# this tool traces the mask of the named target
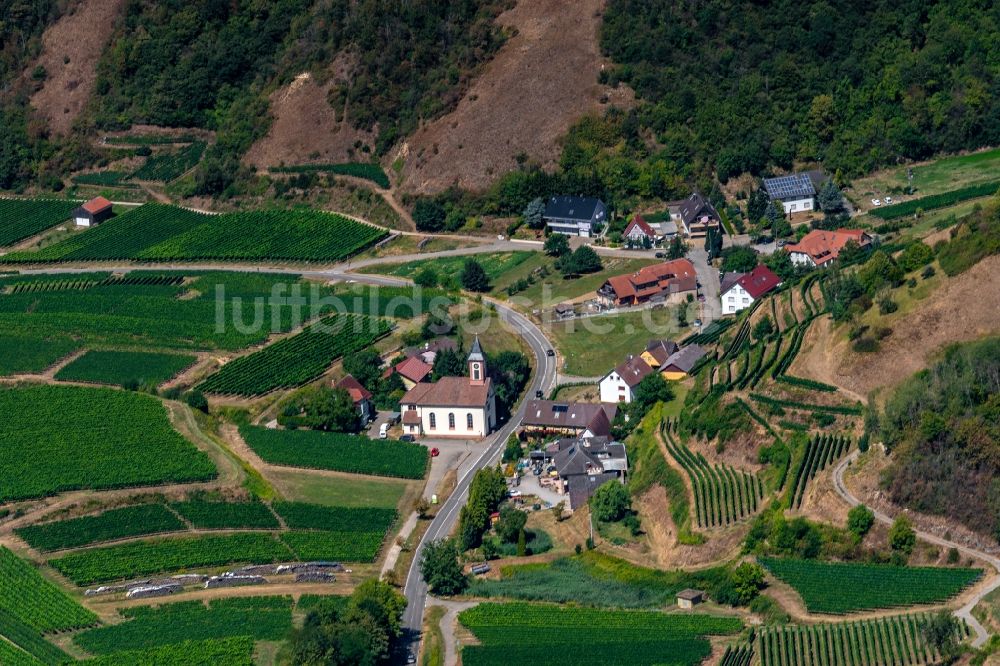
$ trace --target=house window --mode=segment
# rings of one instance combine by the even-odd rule
[[[731,295],[728,298],[728,302],[730,303],[734,303],[735,301],[735,296]]]
[[[747,304],[750,302],[749,299],[750,298],[744,297],[742,300],[743,304]]]
[[[455,428],[455,417],[454,413],[449,413],[448,416],[448,425],[449,429],[454,430]]]
[[[472,430],[473,428],[473,421],[474,421],[472,413],[468,413],[467,416],[467,429]]]
[[[481,380],[480,379],[480,368],[479,364],[473,364],[473,379],[477,381]]]
[[[435,413],[431,412],[429,416],[429,423],[430,429],[436,429],[436,417]]]

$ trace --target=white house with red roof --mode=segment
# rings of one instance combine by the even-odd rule
[[[758,299],[780,286],[781,282],[780,277],[764,265],[759,265],[747,273],[726,273],[723,277],[720,288],[720,296],[723,314],[734,314],[750,306]]]
[[[482,439],[495,428],[497,421],[494,389],[490,378],[487,374],[486,360],[477,337],[467,359],[468,377],[441,377],[434,383],[418,382],[400,400],[402,426],[405,434],[417,436],[457,438],[464,439]]]
[[[840,252],[849,241],[854,241],[859,247],[864,248],[870,247],[872,238],[862,229],[838,229],[833,231],[817,229],[808,233],[797,243],[785,246],[785,251],[789,252],[792,263],[798,265],[804,265],[812,267],[826,267],[838,258]]]
[[[110,218],[113,214],[113,206],[111,202],[102,196],[98,196],[88,201],[73,211],[72,216],[77,227],[89,227],[100,223]]]
[[[651,242],[656,242],[658,235],[655,230],[645,221],[641,215],[637,214],[628,225],[623,233],[623,238],[635,242],[643,242],[646,238]]]
[[[355,378],[349,374],[336,383],[335,387],[341,389],[346,390],[350,396],[357,410],[362,423],[368,423],[374,418],[375,412],[372,403],[373,394],[369,391]]]
[[[425,379],[432,371],[434,366],[424,361],[418,354],[407,358],[386,370],[383,374],[385,378],[395,373],[400,376],[406,389],[410,389]]]
[[[644,378],[655,371],[641,356],[633,356],[607,374],[599,383],[601,403],[630,403],[633,399],[635,389]]]

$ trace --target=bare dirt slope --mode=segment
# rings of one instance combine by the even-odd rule
[[[372,135],[363,131],[354,129],[348,122],[338,121],[334,110],[327,101],[327,94],[337,78],[321,84],[307,72],[299,75],[289,84],[274,92],[270,98],[270,112],[275,118],[266,136],[256,142],[243,158],[244,163],[261,169],[282,164],[329,163],[353,161],[349,151],[358,141],[371,146]]]
[[[48,74],[41,88],[31,96],[31,104],[47,122],[51,132],[58,135],[68,134],[73,123],[87,102],[93,89],[97,62],[113,31],[115,21],[125,0],[83,0],[44,32],[41,56],[27,70],[28,77],[40,65]]]
[[[503,173],[516,168],[515,156],[522,153],[548,168],[554,167],[559,154],[558,140],[572,123],[587,113],[603,109],[602,96],[608,95],[609,102],[628,107],[633,98],[632,92],[623,86],[616,90],[598,84],[597,78],[603,62],[598,45],[598,32],[605,0],[519,0],[516,6],[497,17],[500,24],[515,32],[485,68],[453,111],[419,129],[399,151],[405,162],[403,188],[416,193],[435,193],[455,184],[468,189],[482,190]]]
[[[933,356],[951,343],[971,340],[1000,331],[1000,292],[985,286],[995,284],[1000,265],[1000,256],[992,256],[981,261],[970,269],[946,282],[903,316],[887,320],[894,333],[882,341],[879,353],[861,354],[852,351],[843,333],[831,331],[830,319],[824,317],[813,324],[806,336],[806,346],[793,363],[791,374],[803,376],[838,385],[860,395],[866,395],[874,389],[895,385],[928,365]]]

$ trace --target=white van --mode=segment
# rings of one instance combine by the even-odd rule
[[[389,422],[381,423],[379,434],[380,439],[386,439],[388,436]]]

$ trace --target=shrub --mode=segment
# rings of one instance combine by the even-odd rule
[[[898,310],[898,304],[890,298],[886,297],[879,300],[879,313],[882,315],[890,314]]]
[[[864,336],[855,341],[852,347],[854,351],[861,353],[873,353],[878,351],[879,347],[878,341],[870,337]]]

